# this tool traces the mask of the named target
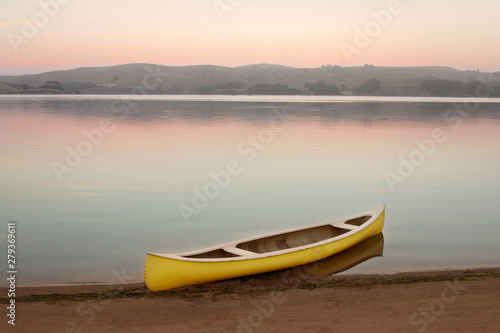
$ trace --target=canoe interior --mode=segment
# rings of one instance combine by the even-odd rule
[[[236,247],[240,249],[260,254],[276,251],[289,249],[315,243],[339,236],[351,230],[329,225],[324,225],[316,227],[265,237],[260,238],[238,244]],[[214,250],[194,255],[183,256],[187,258],[222,258],[239,257],[239,255],[228,252],[222,249]],[[360,226],[369,220],[372,216],[364,216],[351,219],[343,223],[350,225]]]

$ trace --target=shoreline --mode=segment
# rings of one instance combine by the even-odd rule
[[[500,277],[500,267],[438,270],[416,271],[403,272],[391,274],[353,274],[333,275],[318,277],[304,274],[300,267],[284,270],[197,285],[182,287],[155,293],[146,288],[144,281],[140,281],[123,284],[95,283],[87,283],[55,284],[35,286],[17,286],[16,295],[21,302],[31,296],[48,295],[59,296],[59,299],[71,299],[71,295],[78,295],[87,294],[88,297],[80,297],[87,299],[94,296],[101,297],[109,291],[127,291],[123,293],[116,293],[115,297],[127,297],[129,292],[137,298],[141,293],[145,298],[154,295],[165,295],[182,297],[189,294],[208,292],[219,294],[244,293],[261,293],[276,290],[282,291],[296,289],[351,287],[358,288],[373,285],[423,283],[427,282],[448,280],[456,277],[466,279],[470,277]],[[0,286],[1,295],[0,302],[4,303],[8,290],[8,286]],[[287,276],[287,283],[283,283],[283,276]],[[112,293],[109,297],[113,297]]]
[[[120,333],[124,332],[231,333],[333,332],[361,332],[410,333],[427,331],[445,333],[498,332],[500,301],[500,268],[495,268],[422,272],[411,272],[383,275],[347,275],[313,279],[301,278],[299,270],[288,270],[174,289],[155,293],[146,289],[143,283],[136,285],[114,285],[112,290],[106,285],[86,285],[59,287],[43,287],[21,288],[16,291],[16,317],[15,326],[7,323],[8,316],[0,325],[1,332],[93,332]],[[284,280],[285,275],[291,279]]]
[[[294,103],[329,103],[352,102],[389,102],[412,103],[467,103],[472,97],[476,103],[500,103],[500,97],[493,96],[485,97],[457,96],[432,96],[410,95],[223,95],[183,94],[152,94],[147,96],[128,94],[0,94],[0,99],[53,99],[57,100],[67,98],[83,100],[87,99],[108,100],[114,100],[118,97],[125,100],[132,99],[137,100],[172,101],[223,102],[259,102]]]

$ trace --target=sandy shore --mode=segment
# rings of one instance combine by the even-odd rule
[[[146,290],[142,284],[121,286],[87,285],[18,288],[16,295],[16,326],[7,324],[8,317],[4,314],[0,328],[2,332],[240,332],[444,332],[500,332],[500,268],[468,270],[369,276],[334,276],[320,279],[306,278],[296,269],[190,287],[179,288],[169,292],[153,293]],[[5,313],[6,289],[2,287],[3,307]]]

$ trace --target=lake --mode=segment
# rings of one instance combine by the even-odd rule
[[[18,285],[130,281],[142,281],[145,252],[176,252],[192,250],[242,238],[349,216],[364,212],[382,203],[387,204],[383,256],[370,259],[342,274],[389,273],[407,271],[500,266],[500,212],[498,208],[500,193],[500,99],[488,99],[375,97],[259,96],[38,96],[0,96],[0,244],[2,253],[7,253],[7,222],[16,220]],[[7,268],[7,256],[2,255],[0,265]]]

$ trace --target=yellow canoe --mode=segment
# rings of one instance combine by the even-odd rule
[[[381,205],[367,212],[345,219],[341,219],[245,239],[200,250],[178,254],[167,254],[147,253],[145,268],[145,284],[151,291],[160,291],[174,288],[263,273],[303,265],[323,259],[345,250],[382,231],[385,218],[385,205]]]

